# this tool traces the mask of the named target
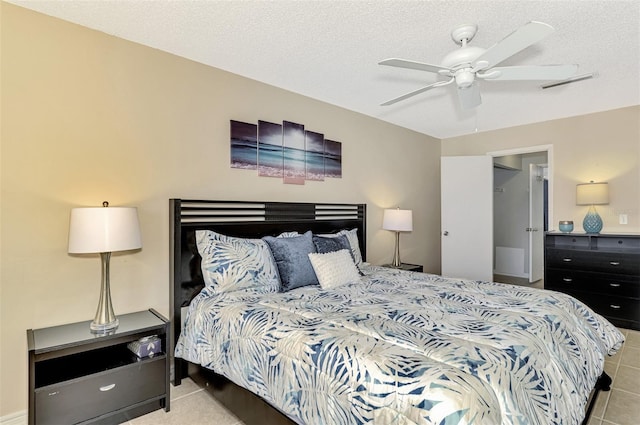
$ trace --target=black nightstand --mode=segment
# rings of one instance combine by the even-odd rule
[[[161,408],[169,412],[169,365],[167,353],[169,328],[169,321],[154,310],[118,315],[119,326],[112,334],[104,335],[90,333],[89,321],[27,331],[29,355],[29,424],[74,424],[89,421],[93,424],[117,424]],[[161,352],[151,357],[139,358],[126,347],[128,343],[151,335],[158,335],[161,345]]]
[[[400,267],[396,269],[418,272],[423,272],[423,266],[421,265],[411,264],[405,263],[401,263]],[[394,268],[394,269],[397,267],[394,267],[390,264],[385,264],[381,267]]]

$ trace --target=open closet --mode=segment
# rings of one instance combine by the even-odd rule
[[[494,157],[493,163],[494,191],[493,237],[494,249],[494,280],[508,283],[529,284],[540,282],[543,277],[543,245],[544,233],[548,228],[548,152],[543,151]]]

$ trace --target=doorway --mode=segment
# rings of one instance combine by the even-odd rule
[[[543,279],[544,232],[547,228],[553,211],[551,207],[552,195],[552,146],[538,146],[506,151],[492,152],[487,155],[493,156],[494,170],[494,230],[493,281],[536,287],[543,287]]]

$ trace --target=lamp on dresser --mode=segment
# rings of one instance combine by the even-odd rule
[[[412,231],[412,210],[402,210],[398,208],[396,209],[388,209],[384,210],[383,221],[383,230],[395,231],[395,248],[393,260],[391,264],[392,266],[397,268],[401,267],[399,244],[400,232],[408,232]]]
[[[604,182],[596,183],[592,181],[590,183],[578,184],[576,187],[576,205],[588,205],[589,209],[583,221],[583,227],[586,233],[593,234],[597,234],[602,230],[603,224],[602,219],[595,209],[595,205],[604,205],[609,204],[608,183]]]
[[[90,326],[91,331],[95,333],[107,333],[114,330],[118,327],[119,322],[113,311],[110,290],[110,276],[109,269],[111,252],[139,249],[142,247],[140,230],[137,209],[132,207],[112,207],[105,201],[102,207],[73,208],[71,211],[68,250],[69,254],[100,254],[102,265],[102,276],[99,302],[95,317]]]

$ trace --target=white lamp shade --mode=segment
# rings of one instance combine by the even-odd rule
[[[578,184],[576,187],[576,205],[604,205],[609,203],[608,187],[608,183],[595,183]]]
[[[140,229],[137,212],[137,208],[129,207],[90,207],[86,208],[75,208],[71,210],[68,253],[102,253],[137,249],[142,247]]]
[[[385,209],[383,217],[383,229],[387,230],[396,231],[412,231],[412,210],[390,209]]]

